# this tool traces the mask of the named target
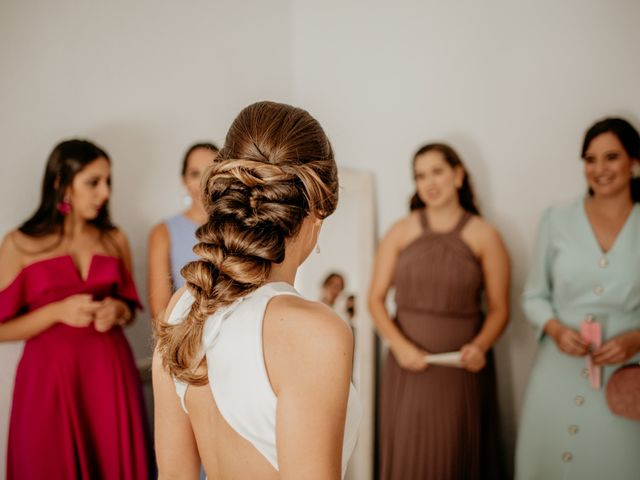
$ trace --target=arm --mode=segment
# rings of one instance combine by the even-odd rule
[[[152,371],[154,402],[154,416],[155,446],[159,475],[158,480],[168,480],[177,479],[184,480],[191,479],[195,480],[199,479],[200,460],[194,435],[189,417],[182,409],[172,378],[162,365],[162,360],[156,349],[153,356]],[[172,297],[164,318],[166,322],[169,314],[184,291],[180,290]]]
[[[461,350],[463,365],[471,371],[478,371],[484,366],[486,353],[499,338],[507,324],[509,317],[510,259],[502,238],[492,226],[483,222],[480,229],[480,248],[479,257],[483,272],[487,305],[486,318],[480,331],[470,344],[463,346]]]
[[[52,303],[24,315],[12,319],[0,324],[0,342],[5,341],[16,341],[27,340],[37,335],[46,330],[58,322],[59,317],[56,313],[56,304]]]
[[[401,223],[396,223],[379,244],[374,264],[373,273],[368,296],[368,303],[373,322],[378,332],[388,343],[397,361],[403,368],[415,371],[423,370],[428,367],[425,358],[428,353],[414,345],[400,330],[390,316],[385,305],[386,296],[391,285],[396,266],[397,258],[401,248],[401,242],[404,235]]]
[[[0,318],[0,341],[14,341],[27,340],[41,333],[63,319],[65,323],[74,326],[87,326],[93,319],[93,314],[99,303],[91,301],[91,295],[75,295],[57,302],[53,302],[23,315],[11,318]],[[0,291],[5,295],[14,295],[22,298],[22,291],[10,291],[20,285],[11,285],[23,266],[23,258],[21,252],[16,246],[13,236],[15,232],[7,234],[0,246]],[[12,307],[8,307],[10,314]]]
[[[353,346],[351,331],[344,321],[324,306],[293,297],[277,297],[269,303],[264,330],[265,360],[274,391],[278,399],[276,418],[276,439],[280,478],[284,480],[304,479],[313,480],[339,480],[341,476],[341,457],[352,364]]]
[[[552,249],[551,244],[550,219],[551,210],[547,210],[543,215],[540,225],[533,262],[522,296],[522,306],[529,321],[536,326],[539,339],[546,333],[554,340],[560,350],[570,355],[581,356],[585,355],[588,350],[579,333],[561,323],[552,304],[552,296],[553,286],[551,274]]]
[[[171,281],[170,258],[170,239],[166,226],[162,223],[155,226],[150,233],[148,244],[148,299],[151,310],[152,319],[154,320],[160,317],[171,297],[172,287]]]

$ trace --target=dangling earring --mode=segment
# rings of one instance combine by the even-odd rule
[[[321,252],[320,247],[318,243],[316,243],[316,245],[315,250],[316,254],[320,254]]]
[[[634,162],[631,170],[632,178],[640,178],[640,163],[636,162]]]
[[[69,197],[65,196],[57,205],[57,211],[63,216],[65,216],[72,212],[72,205]]]
[[[189,207],[192,205],[193,201],[192,197],[189,195],[187,194],[183,196],[183,203],[185,207]]]

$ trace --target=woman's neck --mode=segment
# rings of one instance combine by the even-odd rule
[[[296,276],[298,267],[298,263],[290,259],[288,260],[285,256],[285,260],[280,264],[273,264],[270,274],[267,281],[270,282],[284,282],[293,285],[295,281]]]
[[[588,197],[587,202],[588,207],[599,214],[611,218],[613,218],[621,216],[626,217],[634,204],[629,190],[626,189],[618,194],[610,196],[600,196],[596,195]]]
[[[199,225],[204,224],[208,218],[206,213],[202,206],[194,203],[188,210],[184,212],[184,215],[195,223]]]
[[[89,225],[84,219],[78,218],[73,212],[64,218],[64,237],[78,237],[86,233],[91,229],[91,225]]]
[[[427,210],[430,222],[436,225],[448,226],[460,218],[464,211],[459,202],[454,200],[438,207],[427,206]]]

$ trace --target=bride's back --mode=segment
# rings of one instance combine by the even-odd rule
[[[353,344],[350,328],[327,307],[300,298],[292,286],[298,266],[307,258],[316,243],[322,221],[336,209],[338,194],[337,170],[330,143],[317,121],[302,109],[263,101],[244,109],[231,126],[220,154],[203,179],[202,194],[208,221],[197,230],[198,245],[193,249],[200,259],[186,265],[182,271],[189,291],[176,293],[168,310],[172,314],[158,325],[158,342],[154,358],[154,390],[156,397],[156,441],[161,479],[170,473],[183,478],[194,476],[201,458],[211,478],[339,478],[354,445],[360,409],[350,382]],[[185,465],[176,471],[175,463]]]

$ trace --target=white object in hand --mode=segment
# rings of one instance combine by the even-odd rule
[[[461,352],[457,351],[450,352],[435,354],[430,354],[425,357],[425,362],[428,364],[457,367],[462,367],[461,356]]]

